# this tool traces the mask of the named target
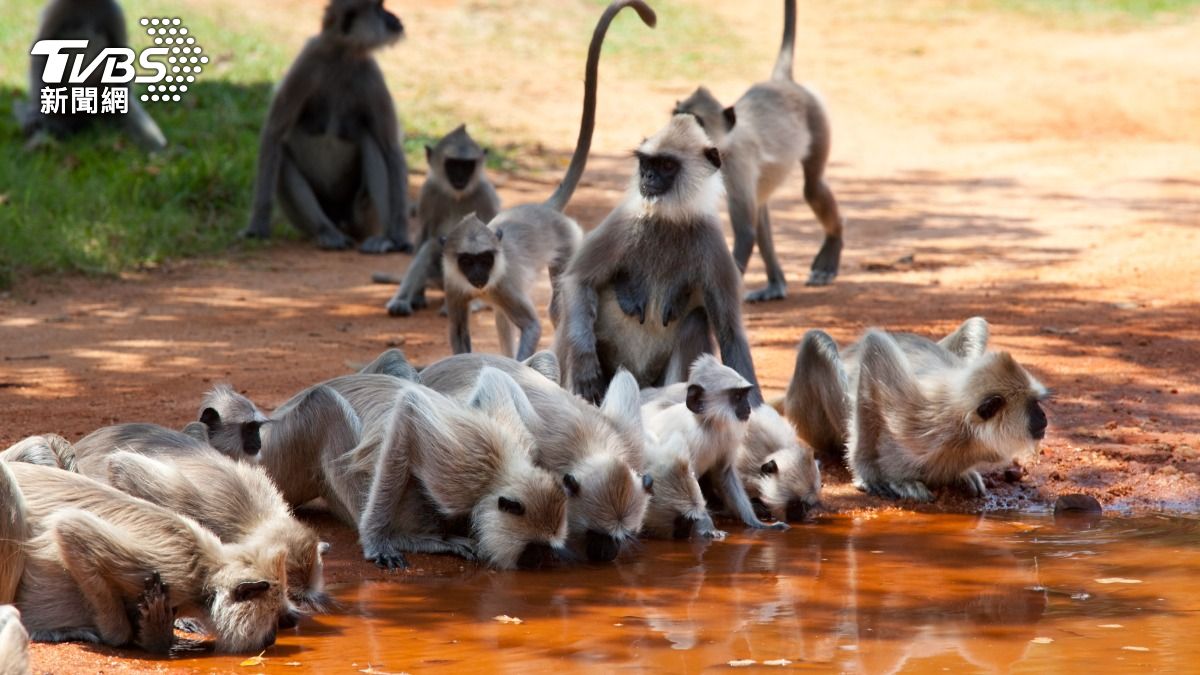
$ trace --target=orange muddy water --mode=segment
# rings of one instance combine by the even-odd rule
[[[1111,518],[1067,521],[1049,516],[995,516],[926,515],[892,511],[867,515],[829,517],[782,533],[740,533],[714,543],[646,542],[641,553],[615,565],[535,573],[474,570],[332,586],[340,607],[283,634],[260,666],[239,666],[244,657],[211,655],[138,665],[240,672],[474,672],[627,671],[690,672],[729,668],[885,672],[994,671],[1041,672],[1189,670],[1200,660],[1200,520],[1175,517]]]

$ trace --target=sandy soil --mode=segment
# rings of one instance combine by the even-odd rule
[[[1048,506],[1058,494],[1086,491],[1113,509],[1200,509],[1200,197],[1200,61],[1198,20],[1081,32],[1005,14],[963,14],[929,2],[886,11],[878,3],[852,2],[804,9],[796,73],[823,93],[834,121],[835,146],[829,177],[849,222],[842,275],[832,288],[800,287],[819,242],[819,229],[803,200],[799,176],[772,201],[777,243],[793,286],[786,301],[747,307],[746,318],[759,376],[770,395],[786,388],[798,339],[808,328],[823,327],[840,341],[852,340],[868,325],[940,335],[970,315],[985,315],[993,326],[993,347],[1010,350],[1056,392],[1048,407],[1051,428],[1038,456],[1022,459],[1020,471],[992,474],[993,496],[982,504],[947,493],[934,508],[952,510]],[[177,263],[115,279],[30,279],[0,299],[0,447],[33,433],[58,432],[73,440],[99,426],[147,420],[178,427],[193,417],[201,393],[216,382],[230,382],[268,408],[313,382],[344,372],[390,346],[400,346],[419,364],[447,355],[444,321],[430,310],[409,319],[390,319],[382,309],[393,288],[369,283],[370,271],[402,272],[408,257],[367,258],[288,244],[234,252],[226,259]],[[569,212],[588,228],[597,224],[618,198],[630,170],[626,149],[662,124],[673,100],[686,94],[693,83],[634,76],[604,85],[595,155]],[[582,68],[570,54],[535,64],[519,86],[497,89],[494,127],[552,148],[547,165],[561,164],[575,133],[577,77],[555,79],[571,85],[547,90],[542,70]],[[751,58],[715,70],[711,86],[726,101],[769,71],[779,30],[776,3],[721,3],[730,32],[754,46]],[[506,205],[545,198],[559,176],[549,171],[494,176]],[[338,544],[329,572],[335,580],[379,574],[358,560],[353,534],[323,519],[322,526]],[[842,469],[830,468],[825,508],[839,511],[889,507],[852,490]],[[84,647],[36,647],[37,665],[51,670],[93,653]],[[490,314],[476,315],[473,336],[478,349],[495,350]],[[428,22],[453,20],[462,7],[432,2],[416,14]],[[397,48],[383,58],[393,79],[412,55]],[[764,282],[757,259],[745,279],[749,288]],[[479,100],[438,91],[434,94],[470,108]],[[113,669],[157,667],[152,664],[108,661]],[[293,11],[272,6],[254,12]]]

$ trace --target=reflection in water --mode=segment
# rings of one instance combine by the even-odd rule
[[[267,652],[267,670],[285,672],[419,671],[439,667],[459,671],[528,673],[567,668],[600,672],[641,668],[690,673],[744,659],[762,663],[785,659],[794,667],[886,673],[902,671],[1045,671],[1079,667],[1188,669],[1200,654],[1194,635],[1200,627],[1200,551],[1197,522],[1181,518],[1108,519],[1075,526],[1046,517],[1001,518],[888,513],[857,518],[835,517],[780,533],[749,532],[722,542],[647,542],[640,554],[614,565],[539,572],[472,572],[331,588],[342,604],[338,613],[309,620]],[[211,656],[175,664],[200,668],[236,668],[237,658]],[[522,618],[519,626],[494,621],[499,614]],[[1100,584],[1102,578],[1119,578],[1142,583]]]

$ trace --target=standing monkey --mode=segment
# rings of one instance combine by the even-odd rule
[[[366,254],[411,250],[407,228],[407,171],[396,114],[389,91],[372,52],[403,38],[404,25],[377,0],[331,0],[325,11],[321,33],[310,39],[280,84],[272,102],[261,135],[253,210],[243,237],[268,239],[273,199],[277,196],[288,219],[302,232],[315,238],[322,249],[348,249],[354,240],[363,240],[360,250]]]
[[[843,224],[835,197],[823,178],[830,150],[830,130],[827,116],[819,99],[811,91],[793,81],[792,71],[796,17],[796,0],[785,0],[785,24],[781,48],[770,80],[753,85],[732,107],[724,108],[704,86],[676,106],[674,113],[693,114],[727,159],[723,169],[729,212],[735,239],[733,255],[740,270],[744,272],[757,239],[767,271],[769,285],[745,296],[748,302],[782,299],[786,294],[786,281],[774,249],[767,202],[799,162],[804,172],[804,197],[825,230],[825,239],[812,264],[808,286],[828,285],[839,273]]]
[[[416,253],[395,294],[387,304],[388,313],[394,316],[409,316],[414,310],[426,307],[425,290],[429,282],[442,283],[442,241],[463,218],[472,214],[489,221],[500,209],[500,200],[485,172],[487,150],[479,146],[466,131],[465,125],[460,125],[433,146],[425,145],[429,172],[422,187],[417,208],[422,230]]]
[[[578,224],[563,213],[583,173],[589,152],[594,128],[599,57],[604,38],[611,21],[624,7],[632,7],[647,26],[655,27],[655,12],[643,0],[615,0],[605,10],[596,25],[587,55],[583,109],[577,144],[563,180],[549,198],[541,204],[519,206],[503,211],[487,223],[474,216],[466,217],[444,241],[443,264],[449,321],[449,339],[455,354],[470,352],[470,301],[479,297],[492,304],[503,353],[523,361],[536,351],[542,330],[537,312],[530,297],[530,290],[540,269],[548,268],[552,287],[551,317],[557,316],[557,279],[578,247],[583,234]]]
[[[166,147],[167,141],[158,126],[133,95],[127,85],[103,84],[104,66],[97,66],[80,86],[95,87],[98,93],[123,90],[128,98],[128,112],[107,114],[64,111],[44,114],[39,103],[43,87],[58,87],[66,84],[46,83],[43,79],[48,59],[45,55],[34,54],[31,59],[29,101],[14,105],[14,113],[23,133],[31,138],[31,144],[37,144],[43,136],[65,137],[82,130],[99,121],[117,120],[134,141],[147,150],[160,150]],[[84,58],[92,64],[105,48],[129,47],[124,15],[120,7],[114,0],[52,0],[44,9],[35,42],[43,40],[87,40]]]
[[[699,354],[712,352],[714,337],[723,361],[752,384],[751,404],[762,402],[741,314],[741,279],[721,232],[717,215],[722,159],[692,115],[675,115],[664,129],[642,143],[635,154],[639,167],[622,203],[587,237],[560,282],[563,315],[557,325],[556,347],[566,386],[592,402],[601,400],[607,383],[622,366],[632,373],[641,387],[661,386],[685,379],[687,369]]]

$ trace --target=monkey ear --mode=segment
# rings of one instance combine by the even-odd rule
[[[203,410],[200,416],[200,422],[210,429],[214,428],[220,424],[221,418],[219,413],[215,408],[208,407]]]
[[[577,478],[569,473],[563,476],[563,483],[569,495],[574,497],[579,495],[581,487]]]
[[[523,516],[525,513],[525,507],[519,501],[510,499],[501,495],[498,499],[498,507],[501,511],[518,516]]]
[[[976,412],[984,421],[989,420],[1001,411],[1005,405],[1005,399],[999,395],[990,395],[977,407]]]
[[[714,147],[709,147],[704,150],[704,156],[715,168],[720,169],[722,165],[722,161],[720,151]]]
[[[701,385],[695,384],[690,384],[687,389],[686,404],[687,408],[693,413],[698,415],[704,413],[704,400],[705,390]]]
[[[735,109],[732,105],[723,110],[723,115],[726,125],[726,132],[731,131],[736,125],[737,118]]]
[[[270,582],[266,580],[260,580],[256,581],[245,581],[238,584],[232,595],[235,602],[241,602],[249,600],[259,596],[267,592],[270,588]]]
[[[989,325],[983,317],[972,317],[963,322],[955,331],[938,342],[939,346],[962,358],[970,360],[983,355],[986,351],[989,334]]]
[[[642,486],[645,492],[649,494],[653,494],[654,490],[653,491],[654,478],[649,474],[643,474],[642,479]]]
[[[609,384],[601,406],[601,412],[618,424],[641,427],[641,409],[640,392],[637,381],[631,373],[623,368],[618,371]]]
[[[776,461],[773,459],[761,465],[760,469],[761,473],[765,475],[769,475],[778,473],[778,467]]]
[[[182,433],[204,443],[208,443],[210,439],[208,432],[208,426],[201,422],[190,422],[182,428]]]
[[[431,161],[433,152],[433,147],[426,143],[425,148],[425,154],[427,161]]]

